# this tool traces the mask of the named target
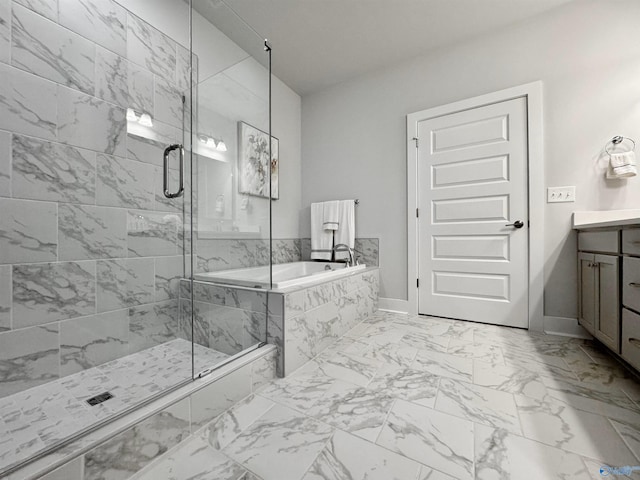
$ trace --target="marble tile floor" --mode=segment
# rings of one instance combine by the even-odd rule
[[[601,466],[640,466],[640,383],[594,341],[559,337],[467,322],[377,312],[290,376],[269,383],[200,429],[196,434],[137,473],[136,480],[211,478],[229,480],[379,480],[524,479],[599,479]]]
[[[121,413],[191,378],[192,372],[192,343],[180,338],[159,345],[7,397],[0,398],[0,472],[48,449],[64,440],[90,428],[108,418]],[[212,367],[229,356],[196,344],[194,357],[196,372]],[[107,391],[114,397],[93,407],[84,400]]]

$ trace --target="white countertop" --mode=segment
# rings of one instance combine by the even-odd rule
[[[628,210],[591,211],[578,211],[573,213],[573,229],[580,229],[604,227],[623,226],[625,225],[640,224],[640,209],[630,209]]]

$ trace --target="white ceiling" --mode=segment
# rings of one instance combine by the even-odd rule
[[[245,22],[263,37],[269,39],[273,49],[273,72],[288,85],[301,95],[312,93],[368,72],[412,58],[432,49],[444,47],[525,20],[573,0],[224,0]],[[256,37],[248,34],[249,29],[230,27],[228,16],[214,15],[215,11],[220,11],[220,0],[194,0],[195,8],[243,48],[256,43]]]

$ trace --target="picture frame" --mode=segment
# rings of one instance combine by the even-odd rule
[[[269,198],[269,178],[271,179],[271,198],[275,200],[279,199],[279,140],[275,137],[271,136],[271,158],[269,160],[268,133],[261,130],[243,121],[238,121],[238,193],[261,197]],[[271,169],[271,176],[269,177],[269,168]]]

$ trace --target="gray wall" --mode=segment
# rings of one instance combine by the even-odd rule
[[[640,139],[640,44],[632,34],[640,23],[640,3],[633,0],[593,1],[574,2],[543,16],[447,49],[435,51],[408,62],[373,73],[303,98],[303,215],[300,232],[309,231],[309,203],[329,198],[359,198],[357,236],[380,237],[381,297],[407,299],[406,150],[406,114],[537,80],[544,82],[544,142],[546,186],[577,185],[577,203],[540,205],[535,208],[545,208],[545,315],[576,317],[576,241],[571,229],[571,213],[575,210],[592,210],[634,208],[640,199],[639,178],[616,182],[605,182],[602,150],[606,142],[616,134]]]

